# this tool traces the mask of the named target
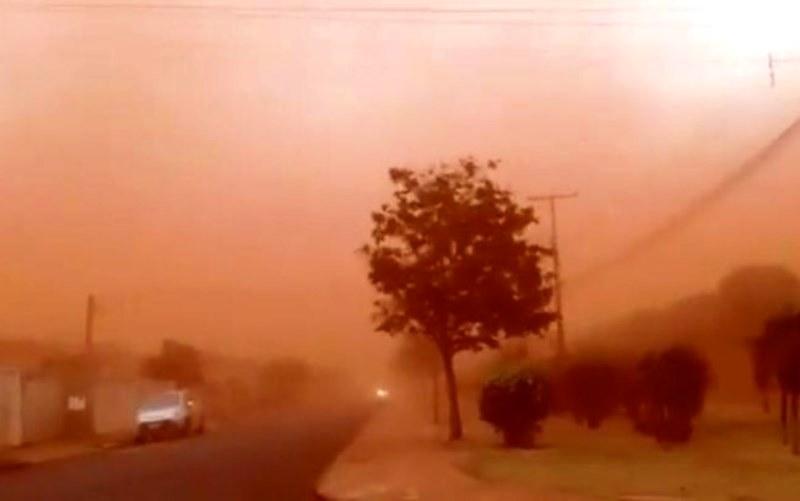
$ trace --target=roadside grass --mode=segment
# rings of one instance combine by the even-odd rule
[[[766,416],[756,411],[743,413],[712,408],[697,425],[691,443],[664,449],[650,438],[635,433],[622,417],[606,422],[600,430],[591,431],[576,425],[566,418],[560,417],[549,419],[539,440],[539,448],[531,450],[508,450],[483,440],[458,463],[462,471],[482,481],[517,485],[540,499],[558,496],[611,500],[636,495],[708,500],[743,501],[767,500],[772,501],[800,500],[800,457],[795,457],[781,444],[775,415]]]

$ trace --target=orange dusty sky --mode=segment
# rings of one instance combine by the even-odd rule
[[[347,12],[324,10],[276,13],[255,2],[81,2],[81,6],[21,0],[0,5],[0,334],[78,341],[81,334],[85,294],[95,291],[100,305],[97,339],[151,349],[162,336],[174,336],[236,354],[301,353],[335,361],[358,346],[368,354],[385,351],[386,339],[371,332],[365,266],[354,251],[369,235],[369,212],[388,195],[387,167],[398,164],[420,165],[470,154],[503,158],[502,181],[522,195],[576,190],[581,197],[564,203],[559,218],[566,278],[612,256],[718,182],[800,115],[800,37],[786,25],[792,2],[664,2],[510,2],[503,5],[527,12]],[[636,307],[659,305],[680,295],[712,286],[722,273],[743,262],[776,262],[800,271],[800,137],[781,156],[674,237],[633,261],[567,293],[567,327],[579,328]],[[482,9],[489,2],[398,2],[383,5]],[[767,53],[775,58],[776,87],[770,87]],[[346,4],[293,2],[282,4],[327,7]]]

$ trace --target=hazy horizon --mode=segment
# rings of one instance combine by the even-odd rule
[[[0,3],[0,146],[0,336],[69,340],[82,332],[86,294],[99,296],[98,339],[152,349],[162,337],[175,337],[236,354],[301,353],[326,362],[344,357],[355,343],[366,352],[380,354],[391,344],[387,336],[371,332],[366,265],[355,251],[369,237],[369,214],[390,194],[386,170],[393,165],[423,166],[468,155],[503,159],[498,178],[521,197],[554,191],[577,191],[581,195],[560,205],[559,222],[565,278],[571,277],[616,254],[721,181],[795,119],[800,110],[799,40],[786,38],[783,46],[732,43],[722,18],[671,15],[667,7],[680,2],[637,2],[640,12],[606,20],[580,11],[521,22],[501,16],[492,23],[418,21],[387,22],[378,16],[268,16],[199,9],[52,8]],[[567,327],[573,331],[640,307],[661,305],[683,295],[713,288],[719,278],[736,266],[753,263],[780,264],[800,274],[800,235],[792,218],[800,214],[800,200],[791,188],[800,186],[800,137],[776,159],[671,239],[577,290],[566,290]],[[542,223],[533,236],[547,244],[548,217],[542,209]],[[773,88],[766,62],[771,49],[777,60]],[[554,5],[530,1],[508,5]]]

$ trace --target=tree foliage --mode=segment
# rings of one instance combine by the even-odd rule
[[[780,391],[780,414],[784,442],[791,440],[793,453],[800,454],[800,426],[797,422],[800,393],[800,312],[777,315],[766,322],[762,334],[753,341],[752,348],[753,376],[758,387],[766,394],[775,380]],[[788,426],[791,419],[792,425]]]
[[[653,436],[662,443],[677,442],[687,442],[692,436],[692,421],[702,410],[710,380],[710,376],[707,362],[693,349],[681,346],[675,346],[666,350],[649,354],[643,357],[637,365],[628,400],[629,412],[637,430]]]
[[[487,381],[481,392],[479,406],[480,418],[489,423],[502,434],[506,445],[513,447],[529,447],[533,445],[535,436],[539,429],[539,422],[549,415],[551,404],[551,387],[547,377],[542,370],[531,367],[521,367],[502,371]]]
[[[163,342],[160,354],[145,360],[142,373],[147,377],[155,379],[172,381],[181,386],[188,386],[202,383],[204,379],[199,351],[194,346],[168,339]]]
[[[731,313],[753,331],[759,330],[769,319],[791,311],[800,306],[800,279],[793,273],[785,267],[773,265],[752,265],[738,268],[721,280],[718,289],[720,297]]]
[[[372,215],[373,227],[371,243],[363,247],[369,261],[369,279],[380,295],[374,304],[378,330],[391,334],[428,335],[441,357],[450,405],[451,438],[460,438],[461,428],[453,366],[453,355],[463,351],[498,347],[502,337],[518,337],[542,332],[555,316],[545,311],[552,292],[549,276],[541,270],[540,259],[548,250],[525,240],[525,230],[537,221],[532,208],[519,205],[508,190],[500,188],[487,174],[499,164],[491,161],[483,165],[465,158],[456,165],[445,164],[420,171],[403,168],[390,168],[389,176],[394,188],[392,199]]]
[[[614,349],[617,354],[627,351],[635,357],[643,350],[663,349],[674,344],[688,345],[704,353],[716,376],[716,393],[722,398],[736,400],[755,397],[751,376],[755,376],[757,388],[765,388],[759,380],[764,378],[756,372],[752,374],[741,369],[750,363],[755,339],[762,334],[765,322],[770,318],[800,309],[800,279],[790,270],[780,265],[748,265],[735,268],[723,276],[714,290],[686,296],[663,308],[638,311],[595,328],[584,336],[597,346]],[[767,409],[770,401],[764,394],[764,404]]]
[[[800,393],[800,313],[777,315],[766,322],[762,335],[757,338],[753,345],[754,378],[761,389],[766,391],[773,379],[777,381],[781,388],[788,392]]]
[[[625,382],[625,373],[623,368],[609,360],[595,356],[591,357],[584,356],[571,362],[559,377],[558,388],[564,409],[572,413],[577,422],[584,423],[591,429],[599,428],[603,421],[614,413],[622,402]]]

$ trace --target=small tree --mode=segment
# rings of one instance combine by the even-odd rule
[[[678,346],[664,351],[648,354],[637,364],[633,390],[629,404],[629,410],[637,430],[652,435],[661,442],[685,442],[690,439],[692,432],[692,421],[702,410],[710,380],[707,362],[700,355],[690,348]]]
[[[775,317],[792,312],[800,305],[800,279],[791,271],[782,266],[770,265],[752,265],[738,268],[724,277],[719,283],[718,294],[730,317],[729,322],[747,337],[758,335],[765,322]]]
[[[391,168],[388,174],[395,187],[392,200],[373,213],[372,243],[363,246],[370,265],[369,278],[380,296],[375,303],[378,330],[392,334],[424,335],[431,339],[441,359],[449,405],[450,439],[459,439],[462,435],[454,362],[456,353],[498,347],[500,338],[540,334],[556,316],[545,311],[551,297],[551,285],[540,267],[540,258],[548,251],[526,241],[524,235],[529,226],[537,222],[532,208],[518,205],[509,191],[500,188],[486,174],[497,167],[496,161],[481,165],[468,158],[454,166],[445,164],[419,172],[403,168]]]
[[[199,351],[194,346],[168,339],[163,341],[162,348],[160,354],[145,360],[142,372],[147,377],[155,379],[174,381],[178,385],[185,386],[199,384],[204,381]]]
[[[535,437],[540,430],[539,422],[549,414],[551,402],[551,389],[547,378],[542,371],[528,367],[506,370],[489,379],[481,391],[479,407],[481,419],[491,424],[498,432],[502,433],[506,445],[512,447],[532,447]]]
[[[798,422],[798,402],[800,398],[800,313],[788,313],[773,317],[765,323],[763,333],[754,340],[752,348],[753,374],[756,383],[765,396],[774,380],[780,391],[780,418],[783,442],[788,443],[791,431],[792,452],[800,455],[800,426]],[[789,427],[790,416],[792,423]]]
[[[590,429],[598,429],[604,420],[613,414],[621,404],[624,381],[623,370],[612,362],[601,358],[583,358],[572,362],[561,375],[559,387],[565,409],[570,411],[579,423],[586,423]]]

